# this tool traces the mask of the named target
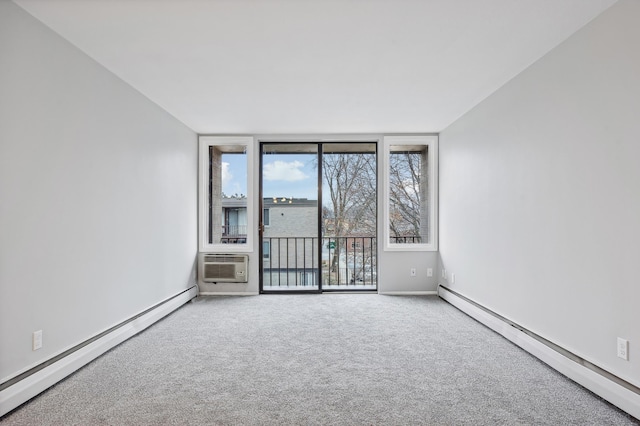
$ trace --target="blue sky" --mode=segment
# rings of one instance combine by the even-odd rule
[[[247,195],[247,165],[246,154],[242,154],[222,153],[222,190],[225,195],[230,196],[237,194]]]
[[[264,197],[285,197],[317,199],[317,167],[316,154],[270,154],[263,157],[263,193]]]
[[[315,154],[270,154],[263,157],[263,197],[287,197],[317,199],[317,163]],[[247,171],[246,166],[246,155],[225,153],[222,157],[223,169],[222,177],[223,183],[223,191],[226,195],[241,194],[247,195],[246,182]]]

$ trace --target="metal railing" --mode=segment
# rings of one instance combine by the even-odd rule
[[[317,237],[263,237],[263,286],[276,287],[289,287],[308,286],[317,287],[317,274],[319,262]]]
[[[225,244],[243,244],[247,242],[247,225],[222,225],[222,233],[220,239],[220,243]]]
[[[219,241],[223,244],[244,244],[248,241],[247,240],[246,236],[240,236],[232,237],[222,236]]]
[[[422,242],[422,237],[420,236],[390,236],[389,239],[391,243],[404,244],[418,244]]]
[[[245,236],[246,238],[247,232],[247,225],[223,225],[222,228],[222,236],[224,237],[228,237]]]
[[[321,279],[323,288],[344,289],[355,286],[376,288],[377,284],[376,262],[376,237],[349,236],[351,237],[323,237],[320,251],[317,237],[263,237],[263,286],[285,288],[297,287],[318,288],[318,279]]]

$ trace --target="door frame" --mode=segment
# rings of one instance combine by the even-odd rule
[[[259,180],[258,197],[259,214],[258,217],[258,229],[259,283],[259,294],[295,294],[308,293],[315,294],[322,293],[322,287],[321,276],[322,272],[321,263],[321,251],[322,241],[321,237],[322,195],[322,173],[321,144],[310,141],[289,141],[285,142],[277,140],[273,141],[264,141],[257,137],[258,143],[258,151],[259,163],[258,175]],[[284,143],[289,143],[293,145],[315,145],[318,162],[318,172],[316,178],[316,182],[318,186],[318,207],[316,208],[317,222],[317,241],[316,248],[318,255],[318,268],[316,275],[317,288],[311,289],[306,289],[268,290],[264,290],[264,243],[263,239],[264,235],[264,207],[263,184],[263,146],[268,145],[279,145]],[[272,247],[270,246],[270,255],[272,252]]]
[[[312,135],[255,135],[258,150],[257,154],[259,166],[258,171],[258,247],[259,265],[258,269],[259,289],[259,294],[292,294],[309,293],[313,294],[335,292],[378,293],[379,286],[376,282],[376,289],[322,289],[322,212],[323,166],[322,161],[324,144],[347,143],[373,143],[376,147],[375,153],[376,165],[376,236],[375,255],[378,260],[380,251],[379,226],[379,206],[381,195],[378,179],[380,166],[379,155],[383,140],[383,136],[374,134],[356,135],[347,135],[333,134],[320,137]],[[317,178],[318,196],[317,219],[317,231],[318,241],[316,246],[318,254],[318,270],[316,274],[316,279],[318,283],[317,289],[307,290],[264,290],[264,244],[263,237],[264,225],[263,168],[263,145],[288,144],[315,144],[318,163]],[[376,261],[376,273],[380,262]]]

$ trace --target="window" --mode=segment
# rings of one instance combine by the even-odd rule
[[[268,208],[264,208],[263,211],[263,225],[265,226],[269,226],[270,224],[270,209]]]
[[[252,176],[253,137],[224,137],[202,136],[200,140],[200,180],[199,203],[200,216],[199,231],[200,251],[208,251],[218,249],[226,251],[252,251],[252,199],[247,195]]]
[[[419,250],[426,251],[437,250],[436,194],[437,190],[437,136],[389,136],[384,138],[385,156],[385,250]]]
[[[265,259],[269,259],[270,257],[270,242],[268,241],[264,241],[263,244],[263,258]]]

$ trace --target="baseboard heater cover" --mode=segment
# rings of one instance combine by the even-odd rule
[[[468,315],[490,328],[572,380],[638,419],[640,419],[640,389],[632,384],[617,377],[560,347],[509,321],[485,307],[441,285],[438,289],[438,296]]]
[[[36,368],[32,374],[23,374],[24,378],[16,381],[0,390],[0,418],[71,374],[109,350],[152,325],[190,300],[197,296],[197,287],[193,286],[140,313],[100,334],[98,338],[92,338],[63,353],[61,357],[53,362],[49,361],[44,362],[45,368]]]

